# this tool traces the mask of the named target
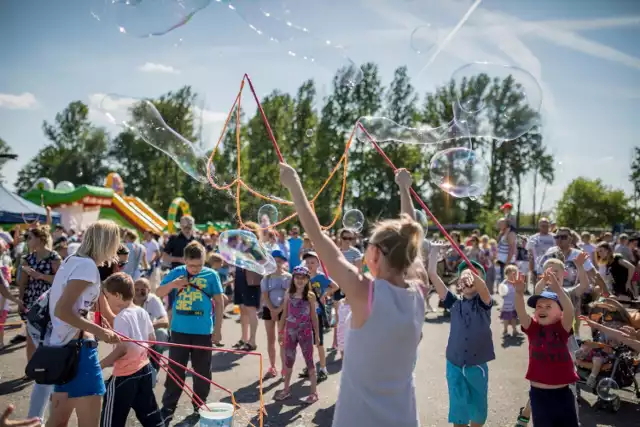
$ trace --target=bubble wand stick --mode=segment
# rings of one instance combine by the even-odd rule
[[[410,192],[413,197],[423,209],[427,215],[431,218],[434,223],[466,263],[466,264],[475,274],[479,274],[477,270],[462,250],[449,234],[422,200],[413,187],[410,187]],[[374,148],[383,158],[388,165],[396,172],[397,168],[372,136],[358,120],[356,126],[360,128],[372,144]]]

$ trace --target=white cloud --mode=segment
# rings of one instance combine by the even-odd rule
[[[168,65],[161,64],[149,62],[147,62],[138,68],[139,71],[144,72],[158,73],[175,74],[180,74],[180,70]]]
[[[0,93],[0,108],[5,108],[14,110],[27,109],[32,109],[38,107],[38,102],[36,96],[29,92],[25,92],[19,95],[8,94],[4,94]]]

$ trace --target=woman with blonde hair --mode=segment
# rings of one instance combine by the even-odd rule
[[[289,189],[302,225],[313,241],[317,254],[326,264],[332,277],[349,300],[352,311],[349,321],[339,393],[333,420],[333,427],[349,427],[359,425],[374,427],[393,425],[397,427],[419,427],[419,421],[413,376],[425,313],[425,303],[419,287],[426,284],[419,279],[419,272],[424,272],[424,266],[420,255],[423,238],[422,227],[415,220],[415,213],[410,195],[411,177],[408,171],[401,169],[396,172],[396,182],[400,189],[403,217],[378,223],[368,243],[365,256],[372,277],[363,275],[359,269],[347,260],[341,250],[323,231],[307,199],[296,171],[288,165],[280,163],[280,178],[283,185]]]
[[[57,252],[51,250],[52,244],[50,234],[46,226],[38,226],[28,230],[26,235],[29,254],[24,257],[21,262],[21,274],[18,282],[19,288],[19,298],[27,310],[37,301],[39,297],[51,288],[54,277],[60,265],[61,259]],[[29,337],[27,333],[26,347],[27,355],[27,361],[30,360],[36,348],[35,344]],[[24,315],[21,315],[24,321]]]
[[[116,334],[98,325],[87,318],[88,311],[98,300],[101,294],[98,266],[115,258],[120,239],[118,226],[112,221],[101,220],[88,227],[84,234],[83,240],[76,254],[67,258],[62,264],[53,281],[49,297],[49,310],[51,317],[51,335],[49,343],[51,347],[79,346],[75,376],[62,385],[55,385],[52,400],[52,411],[46,425],[53,427],[66,426],[73,412],[76,411],[79,426],[96,427],[100,426],[101,402],[105,389],[97,348],[96,338],[106,343],[116,343],[120,341]],[[41,345],[36,352],[42,351],[44,356],[50,347]]]

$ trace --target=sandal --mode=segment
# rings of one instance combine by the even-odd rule
[[[237,343],[232,346],[232,348],[236,349],[240,349],[246,344],[243,340],[239,340]]]
[[[526,417],[522,415],[524,408],[523,406],[521,409],[520,407],[519,415],[517,419],[517,423],[516,423],[515,427],[524,427],[528,426],[530,419],[529,417]]]
[[[315,393],[311,393],[311,394],[305,397],[300,399],[303,403],[310,404],[312,404],[318,401],[319,399],[318,394],[316,391]]]
[[[256,350],[257,350],[257,345],[252,345],[249,343],[244,343],[244,344],[239,350],[248,352],[252,352]]]
[[[273,366],[266,371],[265,378],[273,378],[277,376],[277,369]]]
[[[291,394],[289,390],[284,389],[277,391],[274,395],[274,400],[278,401],[282,401],[287,399],[291,397]]]

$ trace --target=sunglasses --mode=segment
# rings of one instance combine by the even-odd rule
[[[118,266],[119,268],[123,268],[127,263],[128,262],[124,262],[120,261],[119,263],[118,261]]]
[[[567,235],[556,235],[553,237],[557,240],[565,240],[569,239],[569,236]]]
[[[341,240],[347,241],[351,241],[354,240],[354,237],[343,237],[345,236],[341,237]]]

